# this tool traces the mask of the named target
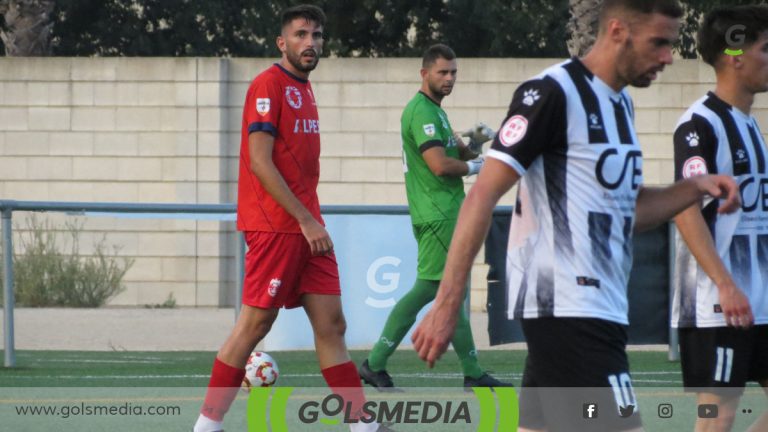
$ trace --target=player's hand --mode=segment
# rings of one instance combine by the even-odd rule
[[[718,286],[720,306],[721,306],[726,325],[733,327],[748,328],[753,324],[754,320],[752,310],[747,296],[730,280]]]
[[[700,191],[714,198],[720,199],[721,203],[718,207],[718,213],[732,213],[738,210],[741,206],[741,200],[738,186],[733,177],[725,175],[704,175],[693,177]]]
[[[482,145],[486,142],[494,138],[495,132],[489,127],[482,122],[478,122],[476,125],[461,134],[464,137],[469,137],[469,142],[468,147],[473,151],[477,153],[482,153]]]
[[[313,256],[322,255],[326,255],[333,252],[333,243],[327,230],[319,223],[316,220],[312,219],[305,223],[300,223],[300,226],[302,233],[308,242]]]
[[[481,155],[476,158],[465,162],[468,166],[468,172],[465,176],[470,176],[474,175],[478,173],[482,167],[484,163],[484,156]]]
[[[445,353],[452,338],[455,330],[458,314],[448,308],[436,304],[425,316],[412,335],[412,340],[414,344],[414,348],[417,352],[420,358],[427,363],[429,368],[433,367],[435,362]]]

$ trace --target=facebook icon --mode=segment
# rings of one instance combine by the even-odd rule
[[[586,419],[593,419],[598,417],[598,405],[594,403],[587,403],[583,404],[583,418]]]

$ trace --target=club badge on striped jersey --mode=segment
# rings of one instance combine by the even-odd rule
[[[269,98],[257,98],[256,103],[256,109],[259,115],[265,115],[270,112],[270,108],[271,102]]]
[[[502,127],[499,133],[499,142],[506,147],[510,147],[524,138],[527,132],[528,126],[528,121],[523,115],[516,115],[509,118]]]
[[[423,125],[423,130],[426,135],[430,137],[434,137],[436,131],[435,129],[435,125],[433,124],[427,124]]]
[[[688,159],[684,162],[682,172],[683,178],[688,178],[700,175],[704,175],[708,173],[705,160],[701,157],[695,156]]]

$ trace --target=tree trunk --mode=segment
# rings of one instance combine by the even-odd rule
[[[597,36],[599,12],[602,0],[569,0],[570,17],[567,27],[571,35],[567,44],[569,52],[572,56],[582,57],[592,46]]]
[[[0,30],[0,37],[4,43],[6,56],[44,56],[51,55],[50,35],[53,24],[50,17],[54,4],[54,0],[0,0],[0,11],[5,21],[5,27]]]

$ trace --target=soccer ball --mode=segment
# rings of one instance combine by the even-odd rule
[[[277,363],[269,354],[263,352],[253,351],[249,357],[245,366],[245,375],[242,384],[242,388],[245,392],[249,392],[251,387],[268,387],[275,384],[279,375],[279,371]]]

